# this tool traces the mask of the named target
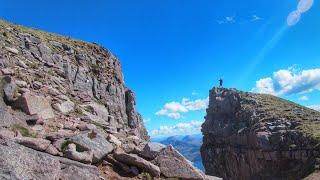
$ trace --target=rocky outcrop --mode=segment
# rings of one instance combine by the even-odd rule
[[[0,20],[0,179],[61,179],[65,180],[132,179],[162,179],[171,176],[183,178],[182,174],[183,170],[171,169],[165,169],[166,163],[170,167],[187,167],[188,177],[193,177],[193,171],[197,177],[199,172],[180,155],[167,152],[162,144],[151,144],[141,116],[136,110],[136,99],[134,93],[125,86],[119,60],[106,49],[93,43],[88,43],[44,32],[10,24]],[[180,160],[178,165],[175,161],[161,163],[159,156]]]
[[[285,100],[270,95],[241,92],[234,89],[214,88],[210,91],[209,105],[202,129],[204,137],[201,149],[201,153],[207,174],[223,177],[225,179],[301,179],[313,173],[317,173],[319,166],[319,157],[320,153],[318,145],[320,141],[318,133],[320,128],[319,124],[320,118],[320,113]]]

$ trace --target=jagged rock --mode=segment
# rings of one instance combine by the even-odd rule
[[[71,101],[65,101],[61,103],[56,103],[52,105],[53,108],[58,111],[62,113],[63,114],[67,114],[73,111],[74,109],[75,104]]]
[[[61,153],[57,150],[59,149],[55,148],[51,143],[47,148],[45,152],[52,155],[56,156],[57,155],[61,155]]]
[[[106,156],[108,154],[113,151],[114,148],[113,148],[112,144],[107,141],[105,136],[98,131],[92,131],[90,132],[82,133],[73,137],[70,138],[70,141],[77,145],[80,148],[86,151],[87,151],[91,150],[93,153],[93,163],[96,163],[102,160],[102,158]]]
[[[161,174],[168,178],[174,178],[202,180],[204,177],[199,170],[192,166],[191,162],[186,159],[177,151],[170,145],[166,148],[166,149],[162,150],[159,154],[154,160],[153,162],[157,165],[158,165],[161,171]]]
[[[114,154],[115,159],[125,164],[135,166],[149,173],[154,177],[160,177],[160,171],[159,167],[155,165],[148,161],[147,161],[135,154],[129,154],[122,152],[116,151]]]
[[[147,143],[140,154],[143,157],[151,160],[155,159],[160,152],[164,149],[166,148],[166,146],[162,144],[158,143],[148,142],[150,143]]]
[[[26,93],[24,94],[18,98],[14,104],[14,107],[19,108],[29,115],[32,115],[37,114],[40,118],[47,119],[54,118],[54,114],[50,104],[46,98],[44,97],[34,95],[30,93]]]
[[[74,144],[69,144],[67,148],[64,153],[64,156],[67,158],[77,161],[89,164],[93,163],[92,162],[93,156],[93,152],[91,150],[87,151],[78,152],[76,149],[76,145]]]
[[[201,149],[201,154],[207,174],[221,177],[225,179],[302,179],[311,173],[318,164],[316,160],[320,154],[318,148],[319,139],[316,134],[319,127],[318,123],[320,118],[320,113],[279,98],[270,95],[249,93],[238,91],[234,89],[215,88],[210,91],[209,102],[209,106],[207,110],[206,120],[202,126],[202,131],[204,135],[203,142]]]

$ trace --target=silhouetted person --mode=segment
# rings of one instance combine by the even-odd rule
[[[222,87],[223,85],[223,81],[221,77],[219,80],[219,86]]]

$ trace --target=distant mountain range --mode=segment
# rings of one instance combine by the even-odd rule
[[[204,169],[200,153],[200,148],[202,144],[202,137],[203,137],[200,133],[195,135],[178,136],[174,136],[159,138],[153,138],[152,141],[154,142],[158,142],[167,145],[171,144],[174,147],[183,155],[189,160],[198,168],[203,171],[204,171]]]

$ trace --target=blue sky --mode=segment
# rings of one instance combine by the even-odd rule
[[[121,60],[126,84],[136,92],[138,109],[143,115],[148,130],[152,136],[199,133],[199,129],[205,113],[205,108],[209,90],[215,85],[220,77],[224,79],[226,87],[234,87],[246,91],[267,92],[283,97],[307,106],[320,105],[320,65],[319,61],[320,51],[320,5],[318,1],[314,2],[311,7],[312,0],[271,0],[267,1],[247,0],[242,1],[234,0],[219,1],[215,0],[140,0],[136,1],[128,0],[79,0],[75,1],[57,0],[46,1],[34,0],[0,0],[0,17],[12,22],[92,42],[96,42],[108,48]],[[301,5],[297,8],[299,1]]]

